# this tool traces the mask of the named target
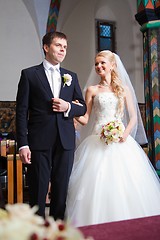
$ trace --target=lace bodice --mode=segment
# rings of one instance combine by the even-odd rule
[[[95,123],[93,131],[93,134],[99,134],[99,133],[101,129],[102,125],[106,124],[106,123],[116,119],[118,118],[117,113],[118,98],[113,94],[115,93],[109,92],[102,92],[95,96],[94,101],[94,106]]]

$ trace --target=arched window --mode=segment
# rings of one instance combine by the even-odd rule
[[[116,25],[115,27],[115,22],[111,22],[102,20],[96,20],[97,38],[97,48],[98,52],[104,50],[110,50],[114,52],[116,52],[115,35]]]

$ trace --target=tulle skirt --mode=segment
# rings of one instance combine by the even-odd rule
[[[99,139],[99,136],[95,135],[91,135],[84,140],[77,149],[75,153],[75,161],[70,180],[67,200],[66,205],[66,219],[76,226],[82,226],[129,219],[151,216],[160,214],[160,181],[150,161],[143,150],[131,136],[128,137],[126,142],[120,143],[114,143],[107,145]]]

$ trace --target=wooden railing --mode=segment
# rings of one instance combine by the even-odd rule
[[[7,169],[7,202],[11,204],[16,203],[14,202],[22,203],[23,201],[23,170],[22,163],[20,159],[19,154],[16,153],[16,144],[15,140],[2,140],[0,146],[0,153],[2,157],[6,157],[7,165],[6,163]]]

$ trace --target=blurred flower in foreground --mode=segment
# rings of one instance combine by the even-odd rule
[[[6,211],[1,209],[0,210],[0,239],[11,240],[94,240],[90,238],[85,239],[83,235],[80,231],[69,224],[64,222],[60,220],[55,221],[52,217],[47,217],[45,220],[41,217],[35,214],[37,207],[30,208],[29,204],[20,204],[18,203],[13,205],[6,205]]]

